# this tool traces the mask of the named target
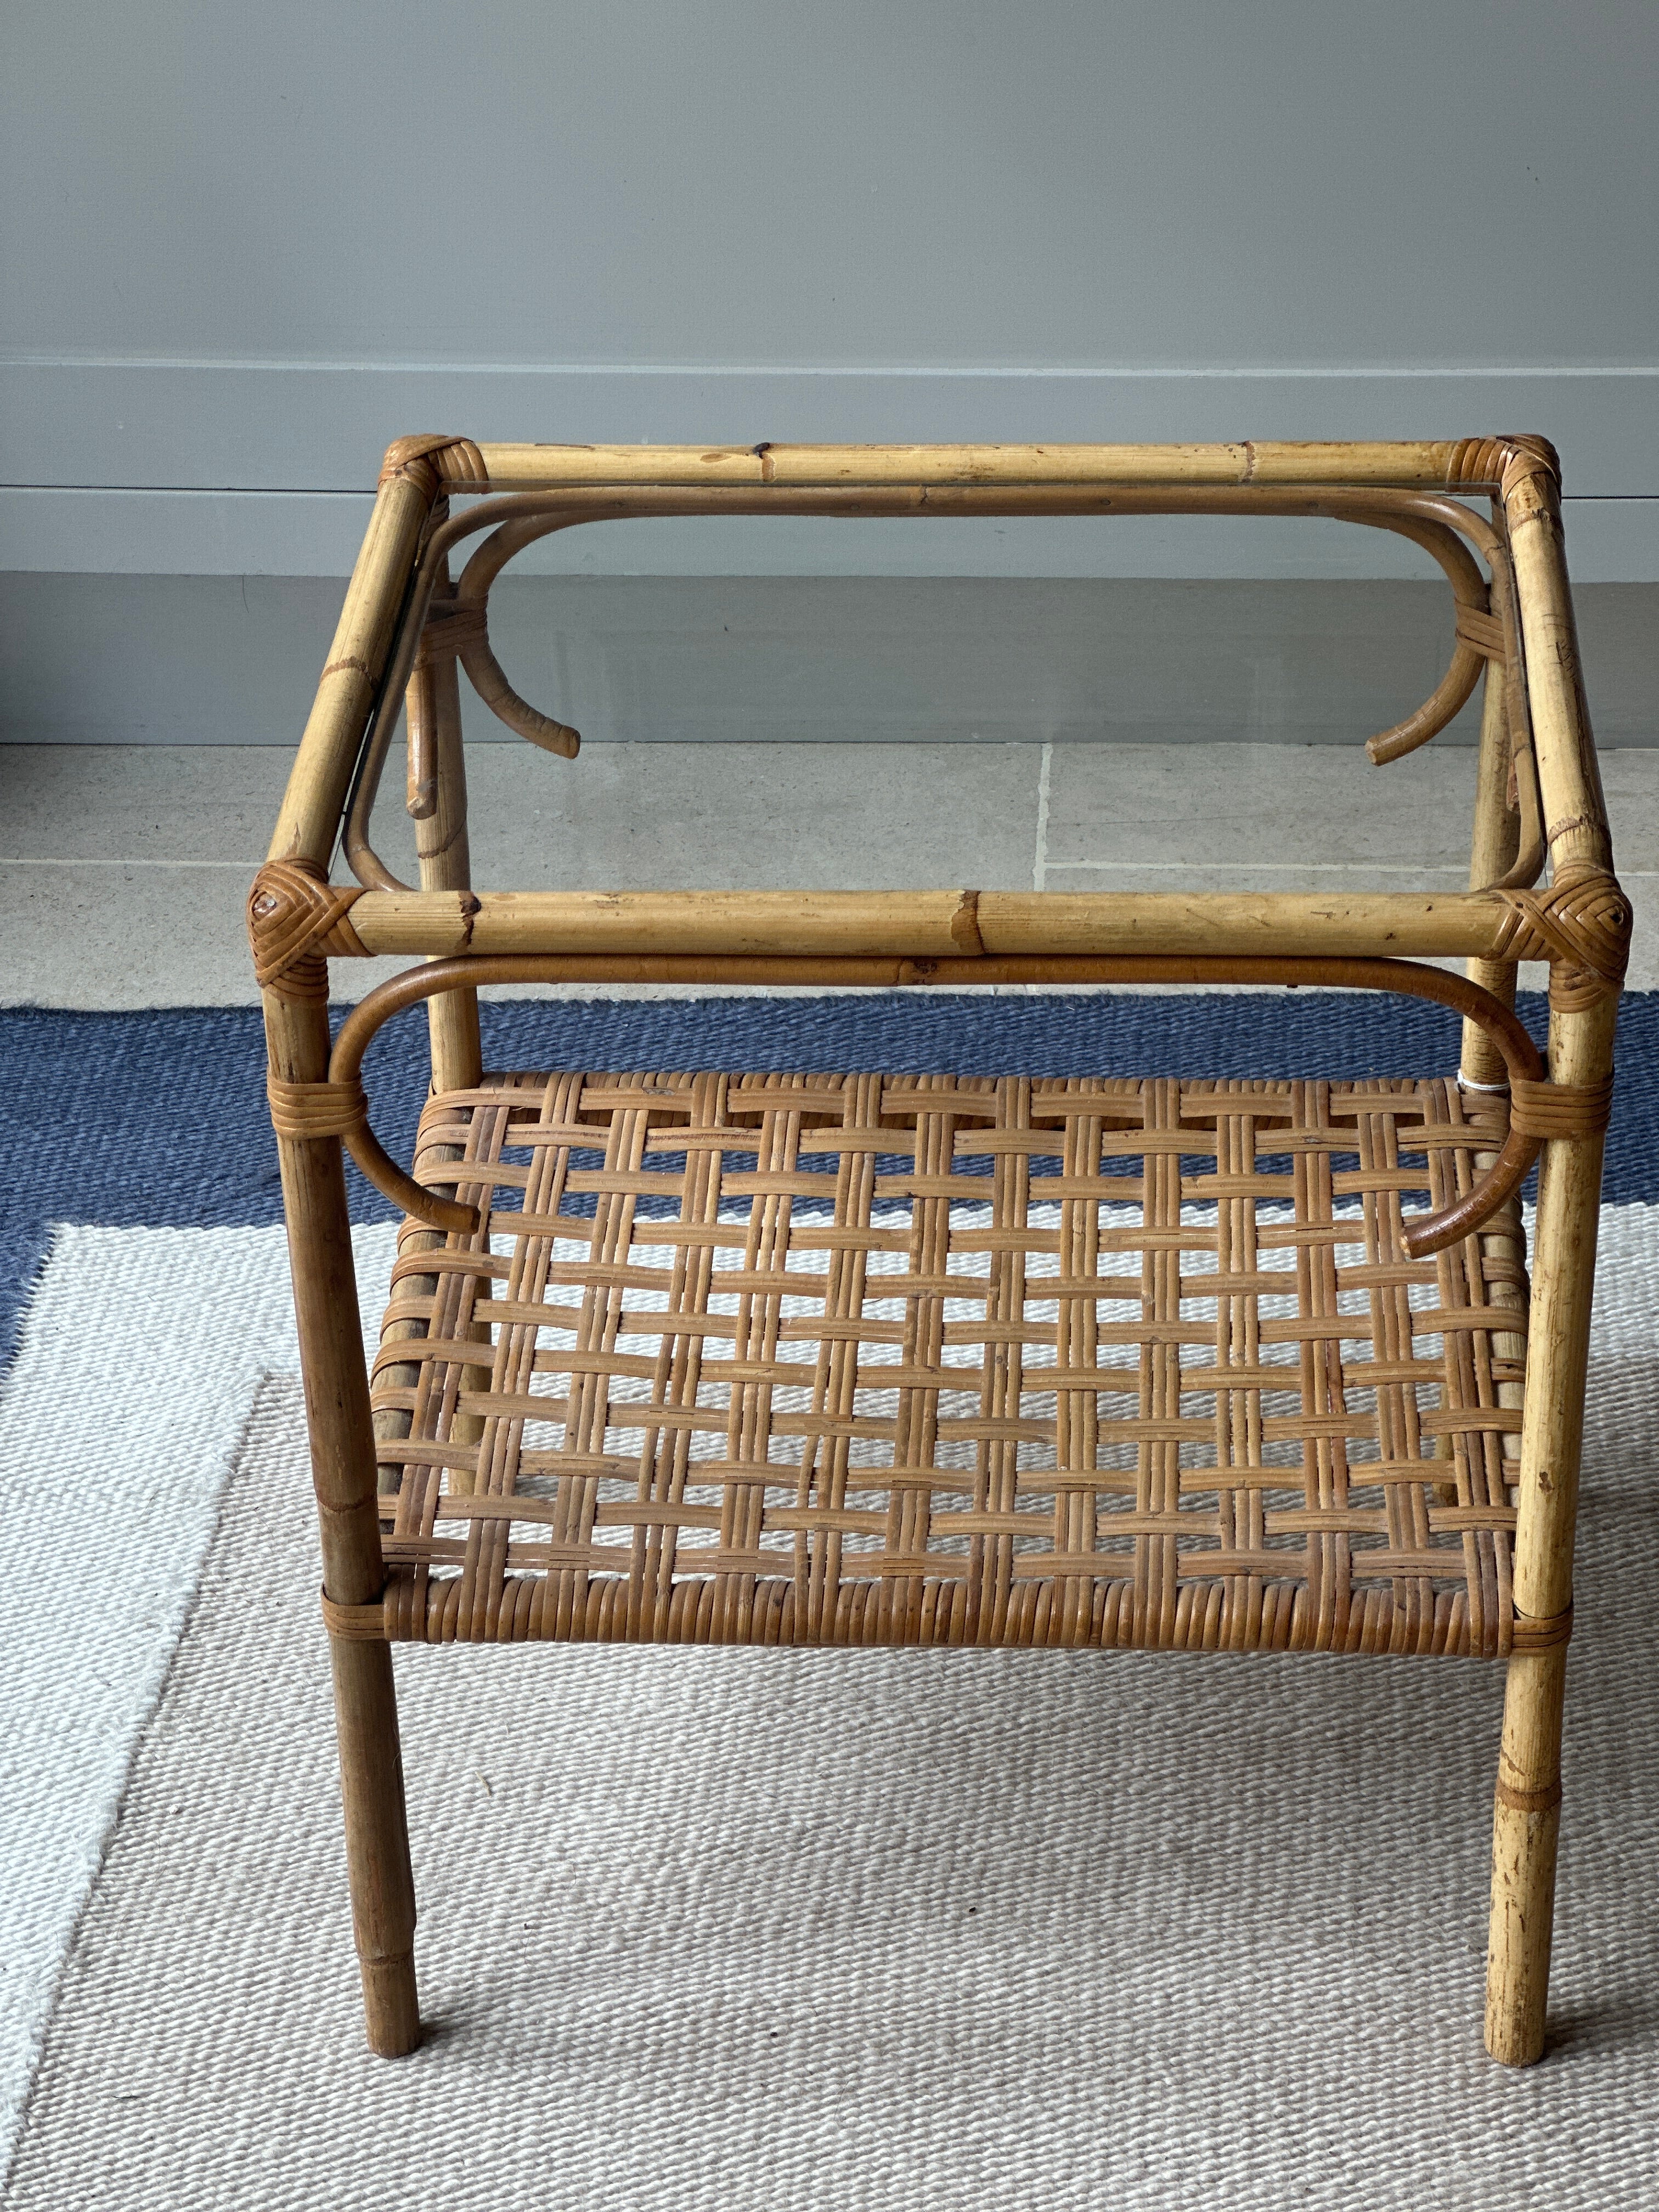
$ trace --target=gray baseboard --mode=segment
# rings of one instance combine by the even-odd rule
[[[492,632],[501,659],[523,695],[599,740],[1212,741],[1353,744],[1402,718],[1434,687],[1450,649],[1450,602],[1439,585],[1404,581],[924,577],[533,577],[503,581],[495,595]],[[344,586],[337,579],[9,573],[0,577],[0,742],[293,744],[303,723]],[[1659,584],[1582,585],[1577,596],[1588,691],[1598,738],[1606,748],[1653,744],[1659,684]],[[507,736],[469,696],[469,738]],[[1447,737],[1472,742],[1475,715],[1467,708]]]

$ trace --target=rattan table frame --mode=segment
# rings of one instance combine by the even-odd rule
[[[1576,1508],[1602,1148],[1628,933],[1583,697],[1553,448],[1537,437],[1310,445],[660,448],[485,445],[430,435],[394,444],[249,914],[289,1226],[336,1695],[354,1924],[371,2046],[396,2056],[418,2041],[413,1899],[391,1643],[568,1638],[1484,1653],[1507,1668],[1494,1821],[1486,2042],[1511,2065],[1544,2050]],[[1382,763],[1428,741],[1484,683],[1468,893],[477,892],[471,886],[458,675],[532,744],[569,757],[578,734],[518,696],[489,642],[489,586],[535,538],[586,521],[667,514],[1127,514],[1174,512],[1326,516],[1406,535],[1439,562],[1455,602],[1453,659],[1431,698],[1369,749]],[[480,984],[563,979],[899,987],[1226,981],[1410,992],[1463,1017],[1455,1082],[1182,1085],[1117,1071],[1081,1082],[637,1073],[485,1076],[477,1012]],[[430,1022],[434,1091],[410,1173],[373,1135],[360,1073],[380,1024],[422,1001]],[[406,1213],[373,1391],[361,1337],[342,1148]],[[399,883],[370,844],[371,810],[400,712],[406,714],[419,886]],[[327,962],[391,953],[417,963],[364,1000],[331,1040]],[[1511,1012],[1518,961],[1549,962],[1550,1039],[1541,1056]],[[1518,1195],[1534,1160],[1540,1170],[1529,1281]],[[611,1443],[617,1413],[647,1439],[637,1468]],[[1183,1367],[1195,1297],[1215,1352]],[[483,537],[456,578],[451,551]]]

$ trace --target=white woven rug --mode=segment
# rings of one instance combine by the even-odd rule
[[[1492,2067],[1480,2050],[1487,1825],[1502,1676],[1480,1662],[552,1650],[400,1654],[428,2045],[394,2065],[363,2052],[350,1948],[301,1416],[276,1231],[64,1232],[0,1416],[10,1503],[56,1531],[52,1585],[9,1623],[13,1715],[0,1801],[0,1882],[8,1925],[0,2072],[18,2134],[5,2203],[21,2208],[588,2208],[1128,2207],[1619,2208],[1659,2195],[1659,1662],[1652,1632],[1659,1449],[1659,1208],[1605,1212],[1609,1289],[1599,1311],[1573,1658],[1551,2057],[1523,2075]],[[204,1343],[198,1291],[204,1267],[245,1286],[235,1326]],[[100,1341],[63,1334],[60,1314],[96,1293]],[[383,1277],[385,1231],[364,1231],[366,1275]],[[182,1388],[218,1376],[181,1422]]]

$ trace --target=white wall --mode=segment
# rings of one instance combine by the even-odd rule
[[[607,5],[320,0],[113,7],[105,0],[13,0],[9,194],[34,215],[8,278],[18,339],[53,354],[298,361],[710,362],[831,368],[1100,365],[1613,365],[1653,358],[1650,131],[1659,21],[1650,4],[1282,0],[1277,4],[1029,4],[609,0]],[[416,324],[421,284],[436,288],[429,326]]]
[[[1648,3],[1419,0],[911,4],[844,0],[793,9],[769,0],[606,0],[605,5],[285,0],[264,6],[13,0],[7,199],[27,216],[8,284],[17,343],[58,356],[390,362],[697,364],[842,367],[1617,366],[1654,360],[1652,112],[1659,17]]]
[[[1581,576],[1659,578],[1659,305],[1652,120],[1659,16],[1650,1],[1307,0],[825,0],[808,9],[752,0],[347,0],[219,1],[10,0],[0,71],[4,432],[0,565],[31,568],[341,574],[381,445],[411,428],[572,440],[1438,434],[1536,428],[1563,446]],[[592,569],[1133,573],[1400,573],[1395,553],[1271,553],[1233,531],[1063,552],[1018,530],[904,551],[880,525],[731,536],[645,530],[597,557],[574,532],[551,558]]]

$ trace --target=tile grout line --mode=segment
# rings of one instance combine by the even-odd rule
[[[1047,845],[1050,802],[1050,782],[1053,750],[1052,741],[1045,741],[1041,749],[1033,871],[1033,889],[1039,893],[1046,889]]]
[[[1304,861],[1231,863],[1207,860],[1158,860],[1141,859],[1118,860],[1050,856],[1048,851],[1049,746],[1045,744],[1038,791],[1038,808],[1032,880],[1034,890],[1044,890],[1048,868],[1077,872],[1273,874],[1289,873],[1465,875],[1466,863],[1391,863],[1364,860],[1326,863]],[[237,871],[252,876],[261,864],[257,860],[216,860],[125,858],[0,855],[0,868],[15,867]],[[1626,867],[1620,871],[1621,881],[1632,882],[1659,878],[1659,869]]]
[[[1103,872],[1233,872],[1251,874],[1331,872],[1347,875],[1389,873],[1418,874],[1446,873],[1462,877],[1467,873],[1467,864],[1385,863],[1361,860],[1337,863],[1287,862],[1279,863],[1255,861],[1239,863],[1212,861],[1101,860],[1057,859],[1044,863],[1058,869]]]
[[[1048,746],[1039,785],[1036,844],[1032,875],[1034,890],[1043,890],[1048,868],[1081,872],[1274,874],[1465,874],[1465,863],[1384,862],[1363,859],[1328,863],[1302,861],[1236,863],[1209,860],[1155,860],[1142,858],[1118,860],[1050,855],[1048,852]],[[0,854],[0,867],[210,870],[233,870],[252,875],[260,865],[257,860],[212,860],[82,856],[25,856]],[[1659,869],[1625,867],[1620,871],[1620,880],[1629,882],[1659,878]]]
[[[212,860],[134,858],[58,858],[9,856],[0,855],[0,866],[83,867],[126,868],[235,869],[252,875],[261,865],[258,860]]]

